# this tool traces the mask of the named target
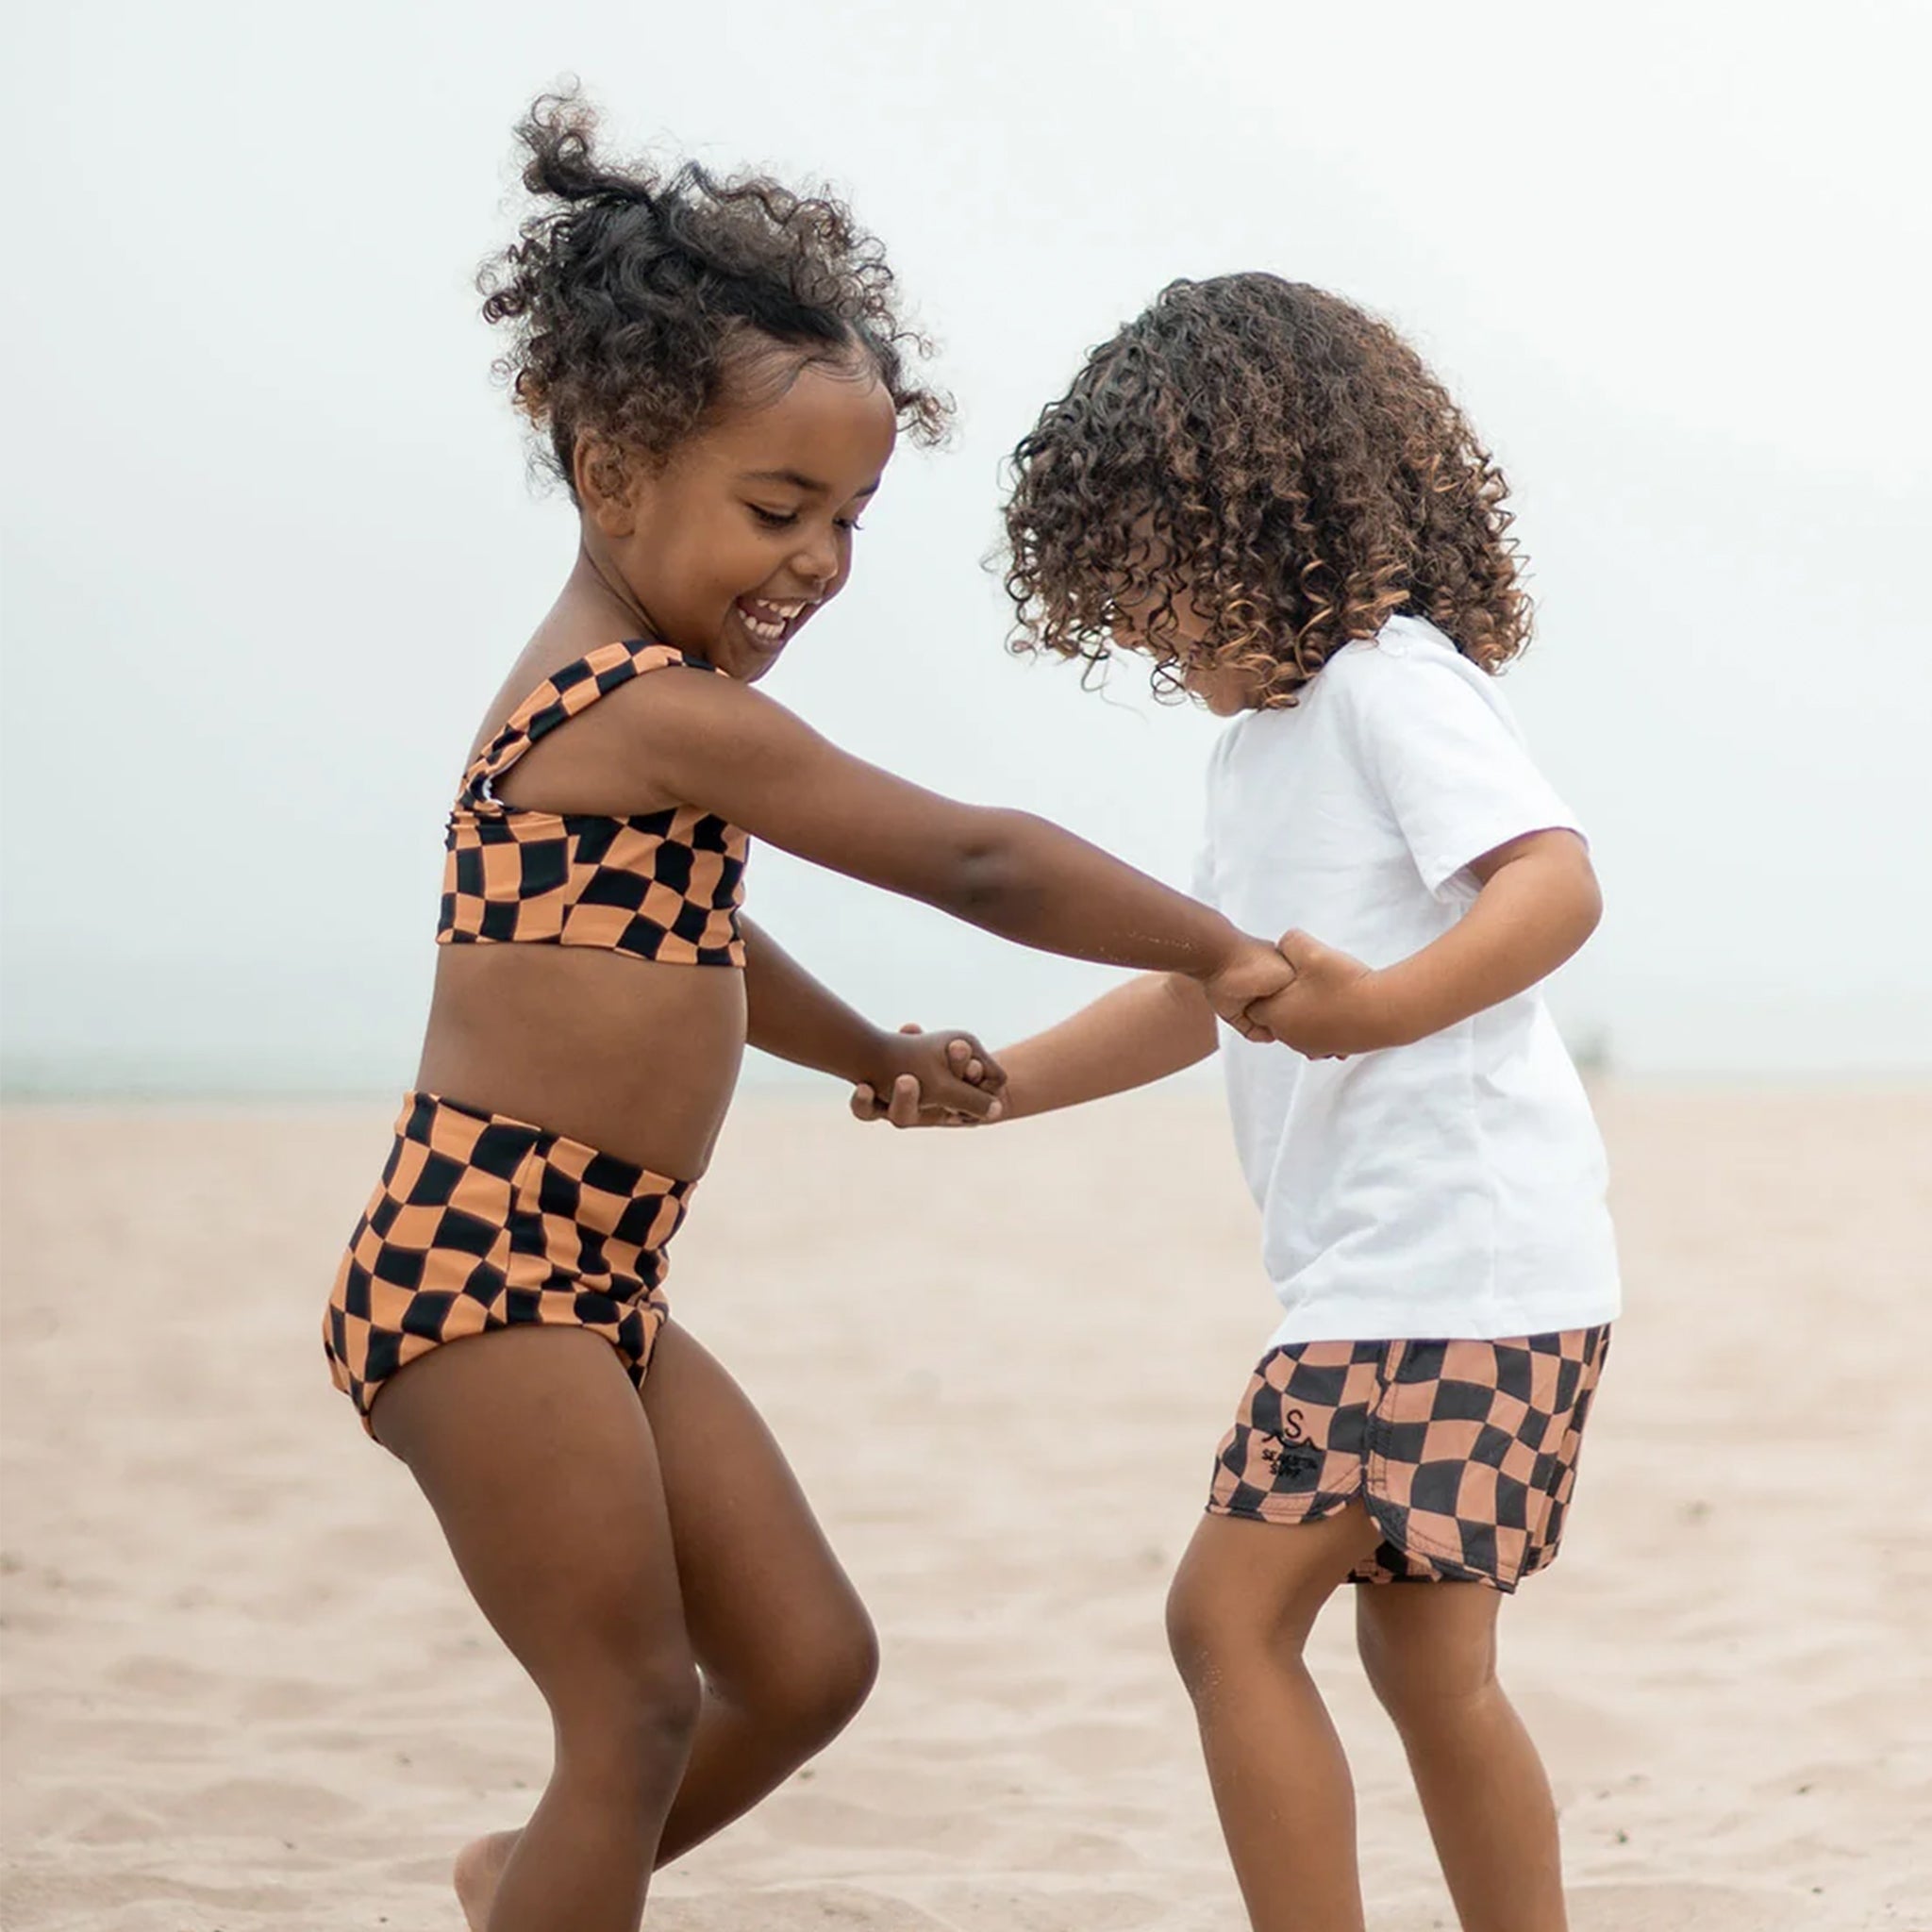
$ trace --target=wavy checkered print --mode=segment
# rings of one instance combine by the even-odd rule
[[[1355,1574],[1355,1581],[1480,1580],[1507,1591],[1555,1558],[1574,1488],[1582,1434],[1608,1346],[1609,1327],[1603,1326],[1501,1341],[1317,1341],[1276,1348],[1263,1357],[1217,1458],[1209,1512],[1286,1524],[1331,1517],[1360,1494],[1382,1533],[1382,1545]]]
[[[660,1288],[668,1268],[664,1250],[684,1217],[694,1183],[659,1177],[560,1136],[420,1092],[406,1100],[384,1174],[353,1233],[324,1317],[324,1344],[336,1386],[350,1395],[366,1422],[380,1389],[400,1368],[444,1342],[521,1324],[584,1327],[610,1341],[640,1387],[669,1307]]]
[[[676,666],[711,669],[669,646],[622,641],[601,647],[554,675],[523,703],[467,771],[448,825],[439,943],[545,942],[626,952],[663,963],[742,967],[744,953],[739,920],[748,841],[741,829],[689,806],[626,818],[525,810],[497,800],[491,787],[539,741],[610,691],[646,673]]]

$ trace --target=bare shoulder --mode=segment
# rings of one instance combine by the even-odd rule
[[[670,661],[626,681],[541,739],[496,788],[507,803],[528,809],[630,816],[695,803],[691,779],[717,758],[756,756],[758,747],[790,729],[807,732],[791,712],[743,684],[699,665]],[[522,699],[512,697],[503,712],[507,718]],[[545,674],[537,668],[537,689]]]
[[[756,839],[849,875],[939,903],[967,858],[1012,817],[944,798],[841,750],[782,706],[741,682],[696,667],[668,666],[617,687],[541,739],[496,785],[497,795],[515,808],[627,817],[686,806],[716,815]]]

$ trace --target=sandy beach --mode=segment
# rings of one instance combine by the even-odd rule
[[[1160,1624],[1166,1579],[1199,1509],[1213,1447],[1273,1321],[1215,1092],[1174,1091],[982,1134],[897,1136],[847,1124],[830,1090],[746,1097],[675,1257],[673,1305],[764,1406],[879,1623],[886,1655],[880,1689],[850,1732],[756,1814],[660,1878],[649,1924],[663,1932],[1234,1932],[1242,1923]],[[315,1325],[336,1254],[384,1152],[391,1105],[294,1110],[13,1108],[4,1119],[4,1890],[7,1932],[458,1932],[446,1862],[465,1837],[521,1819],[548,1759],[543,1710],[468,1602],[406,1473],[365,1441],[324,1374]],[[1932,1355],[1932,1092],[1610,1089],[1600,1093],[1629,1291],[1560,1561],[1505,1614],[1505,1676],[1544,1748],[1560,1802],[1576,1932],[1922,1932],[1932,1925],[1927,1407],[1917,1372]],[[1315,1657],[1358,1775],[1365,1882],[1377,1932],[1432,1932],[1454,1925],[1392,1733],[1359,1679],[1345,1601],[1324,1617]]]

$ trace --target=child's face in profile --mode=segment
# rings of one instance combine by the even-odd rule
[[[889,392],[869,370],[807,363],[774,400],[733,409],[677,447],[658,471],[634,465],[626,497],[619,504],[587,505],[609,543],[614,563],[658,638],[750,684],[769,672],[800,630],[848,581],[857,519],[878,487],[896,437],[896,414]]]
[[[1159,586],[1148,583],[1132,586],[1113,598],[1117,617],[1111,628],[1115,643],[1125,652],[1144,649],[1144,625],[1148,615],[1158,608],[1163,593],[1170,594],[1169,627],[1188,662],[1182,674],[1182,685],[1217,717],[1232,717],[1251,707],[1255,695],[1253,680],[1247,674],[1213,664],[1206,654],[1215,627],[1195,603],[1186,575],[1177,575]]]
[[[1200,699],[1213,715],[1224,718],[1233,717],[1253,707],[1255,699],[1255,684],[1249,674],[1227,667],[1198,666],[1190,668],[1183,675],[1183,684],[1190,692]]]

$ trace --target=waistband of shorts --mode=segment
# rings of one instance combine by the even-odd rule
[[[396,1136],[469,1165],[480,1167],[510,1182],[532,1155],[545,1166],[566,1172],[573,1179],[589,1183],[604,1193],[633,1198],[667,1197],[681,1203],[690,1199],[697,1181],[665,1176],[563,1135],[431,1092],[414,1091],[406,1095],[395,1125]]]

